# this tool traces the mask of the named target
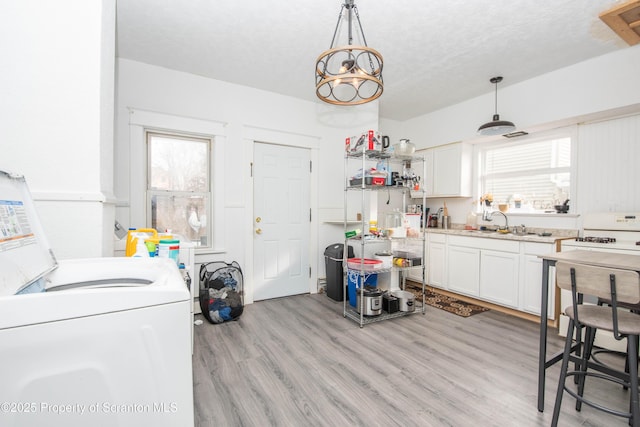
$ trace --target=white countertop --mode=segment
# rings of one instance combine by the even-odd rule
[[[466,230],[461,228],[444,229],[440,228],[427,228],[425,232],[430,233],[443,234],[484,238],[508,240],[544,243],[555,243],[556,240],[575,238],[578,234],[578,230],[564,229],[531,229],[527,234],[519,235],[521,234],[507,233],[505,234],[494,231]],[[542,232],[546,233],[550,232],[551,236],[540,236]]]

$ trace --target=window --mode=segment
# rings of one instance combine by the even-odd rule
[[[211,184],[210,179],[212,139],[175,134],[165,134],[154,132],[146,132],[148,161],[147,194],[147,222],[155,229],[162,232],[169,230],[195,243],[197,247],[209,247],[212,237],[206,220],[210,217]]]
[[[571,170],[571,137],[563,137],[552,139],[496,145],[480,149],[480,194],[492,194],[494,206],[505,203],[509,205],[509,212],[555,212],[554,206],[564,203],[570,196]]]

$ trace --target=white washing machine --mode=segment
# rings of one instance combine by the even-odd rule
[[[191,307],[190,294],[175,263],[169,259],[151,258],[102,258],[56,261],[45,239],[24,179],[0,171],[0,379],[0,426],[194,426],[191,346]]]

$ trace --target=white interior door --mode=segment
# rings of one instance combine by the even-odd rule
[[[254,274],[253,281],[255,301],[305,293],[309,293],[310,202],[309,198],[310,180],[310,150],[301,148],[257,143],[254,146],[254,164],[253,168],[254,186],[254,216],[253,220],[254,232]]]

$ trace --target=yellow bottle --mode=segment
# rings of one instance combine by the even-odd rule
[[[158,235],[156,230],[151,228],[143,228],[139,229],[129,229],[128,231],[125,252],[126,257],[132,257],[136,253],[137,247],[138,238],[143,238],[143,239],[151,237],[153,239],[157,239]],[[152,234],[149,237],[148,234]]]

